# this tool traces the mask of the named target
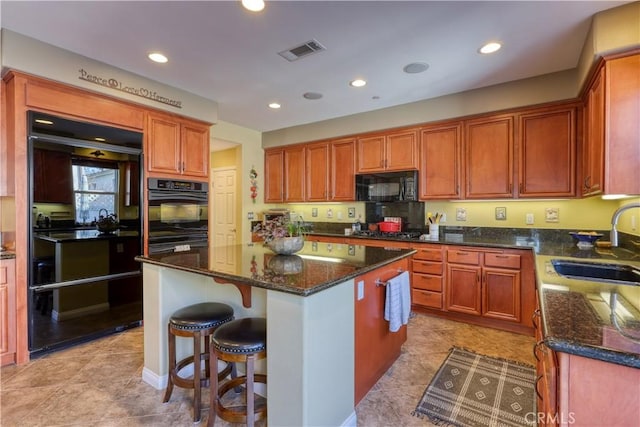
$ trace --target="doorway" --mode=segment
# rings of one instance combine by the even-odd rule
[[[235,273],[237,264],[235,246],[238,240],[237,231],[237,172],[235,166],[234,168],[213,169],[211,188],[212,188],[213,213],[213,225],[211,234],[213,242],[213,261],[215,270],[231,273]]]

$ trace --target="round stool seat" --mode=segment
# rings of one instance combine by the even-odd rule
[[[191,305],[178,310],[174,312],[170,319],[170,325],[176,329],[185,330],[206,329],[218,326],[233,319],[234,313],[232,306],[221,303],[209,302]]]
[[[227,323],[217,329],[212,336],[212,342],[216,350],[223,352],[242,354],[263,352],[266,348],[266,318],[242,318]]]

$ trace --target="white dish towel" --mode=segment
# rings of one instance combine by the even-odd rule
[[[389,330],[396,333],[402,326],[408,323],[411,307],[411,295],[409,273],[406,271],[390,279],[386,284],[386,295],[384,315],[385,320],[389,321]]]

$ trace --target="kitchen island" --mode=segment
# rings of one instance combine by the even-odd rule
[[[338,257],[330,252],[319,250],[317,244],[308,241],[302,251],[293,256],[277,256],[260,244],[253,244],[138,257],[143,263],[144,287],[144,359],[143,380],[158,389],[165,387],[167,375],[167,322],[174,311],[187,305],[205,301],[223,302],[233,306],[236,317],[261,316],[267,318],[267,359],[256,369],[268,374],[268,424],[276,426],[293,425],[356,425],[354,394],[355,390],[356,278],[365,275],[370,276],[407,259],[416,251],[355,246],[348,247],[348,255]],[[216,251],[236,254],[233,273],[223,272],[211,268]],[[191,352],[191,342],[182,342],[178,350],[178,358]]]

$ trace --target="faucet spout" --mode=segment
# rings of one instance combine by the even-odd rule
[[[619,243],[618,240],[618,233],[617,226],[619,218],[623,212],[629,209],[636,208],[640,208],[640,203],[632,203],[622,206],[615,211],[612,217],[611,223],[612,227],[610,234],[610,239],[612,247],[617,247]]]

